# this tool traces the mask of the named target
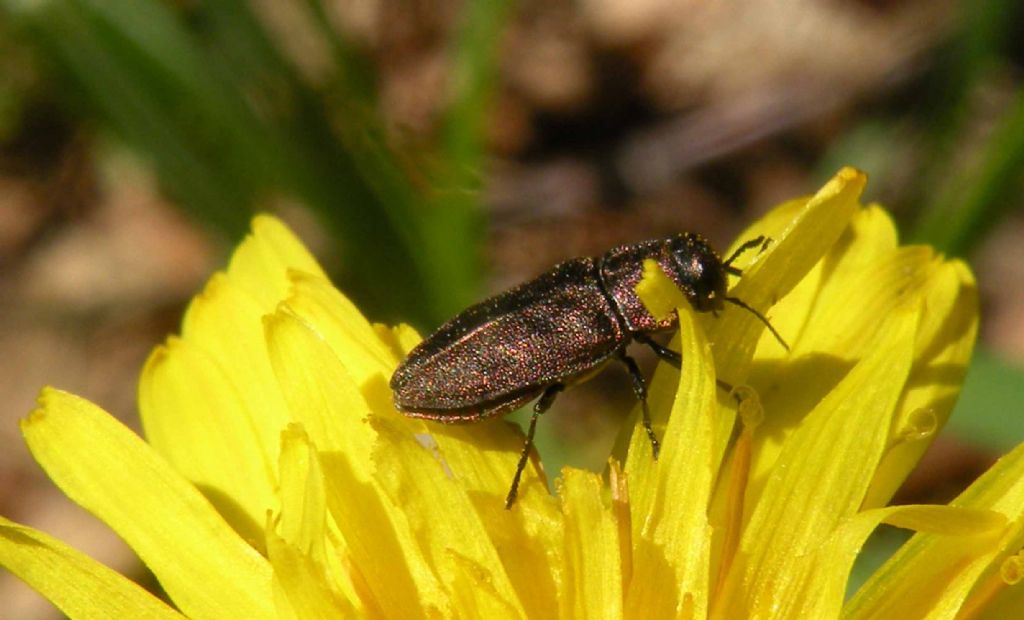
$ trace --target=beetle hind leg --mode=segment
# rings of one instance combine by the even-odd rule
[[[540,415],[549,409],[558,394],[566,387],[559,382],[546,388],[534,406],[527,434],[510,489],[506,497],[505,508],[510,509],[516,499],[521,476],[532,448],[537,421]]]
[[[646,384],[637,364],[634,359],[627,355],[624,351],[620,351],[619,358],[626,366],[632,381],[634,393],[641,404],[643,417],[643,425],[651,443],[653,459],[657,460],[660,450],[660,443],[653,429],[647,398]]]

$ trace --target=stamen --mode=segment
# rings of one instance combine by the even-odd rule
[[[753,430],[764,420],[764,410],[756,390],[748,385],[742,384],[736,386],[731,390],[731,394],[736,400],[738,404],[737,408],[737,412],[744,427]]]
[[[722,543],[719,568],[712,590],[712,601],[722,591],[739,547],[744,509],[744,501],[749,479],[752,454],[752,446],[753,432],[751,427],[744,425],[730,453],[729,461],[723,470],[725,489],[725,498],[720,520],[715,526],[722,534]]]
[[[731,388],[730,395],[737,400],[737,410],[742,425],[742,429],[730,453],[728,462],[724,467],[722,473],[725,478],[725,497],[724,506],[721,511],[721,522],[715,526],[722,531],[721,559],[717,576],[713,587],[713,598],[722,589],[738,549],[742,530],[745,497],[749,480],[752,457],[752,445],[755,428],[763,421],[763,411],[757,391],[749,385],[742,384]]]
[[[1004,560],[1000,567],[1000,576],[1004,583],[1008,585],[1015,585],[1024,579],[1024,559],[1019,551],[1019,553],[1009,557]]]
[[[1021,556],[1022,551],[1008,557],[1001,564],[999,570],[991,573],[973,588],[969,596],[961,606],[957,618],[969,619],[978,617],[983,614],[993,599],[1009,585],[1016,585],[1024,575],[1024,560]]]

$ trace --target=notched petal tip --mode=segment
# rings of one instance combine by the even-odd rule
[[[52,386],[48,385],[41,388],[36,400],[36,401],[39,406],[45,408],[55,401],[59,400],[63,397],[77,398],[73,394]]]
[[[412,349],[416,347],[422,340],[422,337],[415,328],[405,323],[401,323],[393,327],[389,327],[378,324],[374,324],[374,329],[378,336],[386,346],[388,346],[399,360],[404,359]]]
[[[61,415],[61,406],[84,400],[73,394],[51,386],[44,386],[40,391],[36,400],[37,406],[18,422],[23,435],[32,427],[46,423],[55,415]]]
[[[24,417],[19,420],[19,427],[23,435],[33,426],[39,424],[46,422],[48,413],[44,404],[43,405],[32,410]]]
[[[276,256],[286,268],[292,268],[323,276],[323,271],[306,247],[290,228],[281,220],[273,215],[265,214],[257,214],[251,221],[252,238],[272,249]]]

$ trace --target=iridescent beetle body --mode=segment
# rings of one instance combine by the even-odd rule
[[[724,263],[700,235],[685,233],[670,238],[619,246],[596,258],[586,257],[567,260],[533,280],[499,294],[460,313],[413,349],[390,380],[396,407],[406,415],[447,423],[471,422],[508,412],[538,398],[518,467],[505,506],[511,507],[532,442],[537,417],[548,409],[559,391],[614,357],[620,359],[628,367],[636,396],[643,404],[645,426],[656,458],[659,446],[647,411],[645,382],[633,359],[625,353],[626,345],[635,340],[649,345],[658,355],[679,367],[680,356],[651,340],[647,335],[676,327],[678,319],[674,314],[660,320],[650,314],[634,290],[642,278],[644,260],[652,258],[673,281],[696,310],[716,312],[728,301],[762,316],[739,300],[726,296],[727,273],[741,273],[730,264],[741,251],[763,244],[763,237],[750,241]]]

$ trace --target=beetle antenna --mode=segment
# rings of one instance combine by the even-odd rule
[[[725,270],[735,275],[740,275],[740,271],[731,265],[738,257],[747,251],[761,245],[761,251],[765,250],[772,240],[762,235],[756,237],[745,242],[739,247],[726,259],[722,265]]]
[[[790,347],[767,319],[765,316],[738,298],[732,297],[725,297],[725,300],[746,310],[754,315],[764,324],[783,347],[788,351],[790,351]]]

